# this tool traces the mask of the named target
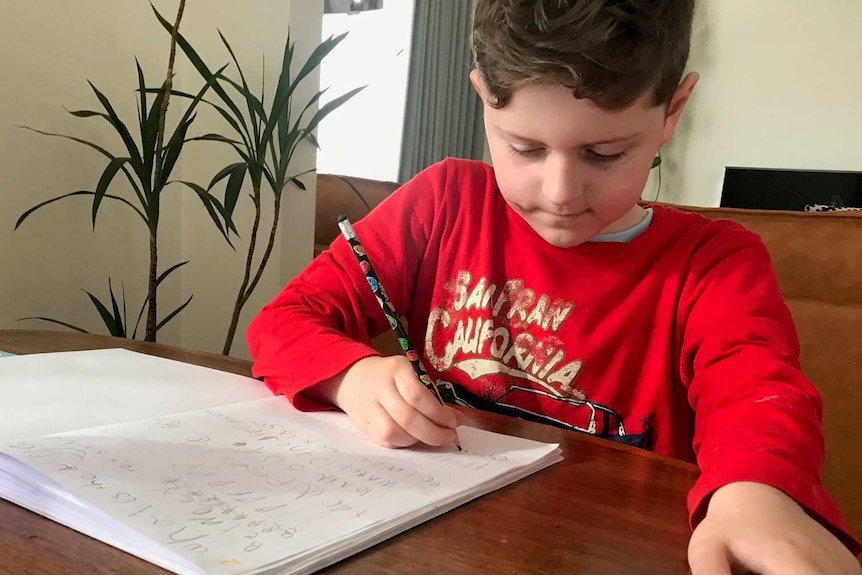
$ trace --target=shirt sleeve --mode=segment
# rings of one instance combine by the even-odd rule
[[[824,456],[824,441],[822,433],[822,402],[819,393],[801,371],[797,334],[768,253],[760,237],[735,224],[716,222],[708,223],[704,238],[689,262],[688,274],[680,300],[679,321],[682,330],[681,373],[695,417],[694,447],[701,474],[687,499],[693,527],[704,517],[710,495],[721,486],[738,481],[749,481],[767,484],[785,492],[843,541],[856,555],[861,548],[849,530],[839,509],[823,487],[821,474]]]
[[[274,393],[284,395],[300,410],[328,409],[305,396],[303,390],[338,375],[358,360],[379,354],[371,345],[371,339],[391,328],[346,240],[340,236],[253,318],[246,334],[253,361],[252,375],[262,379]],[[441,190],[446,179],[446,163],[442,162],[426,169],[396,191],[353,226],[396,312],[403,316],[408,313],[416,275],[424,253]]]

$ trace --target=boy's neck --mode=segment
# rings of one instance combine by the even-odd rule
[[[607,234],[620,232],[632,228],[642,221],[647,214],[647,210],[636,203],[628,213],[618,220],[601,231],[600,234]]]

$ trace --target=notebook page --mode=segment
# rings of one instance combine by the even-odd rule
[[[496,478],[532,471],[559,459],[555,446],[463,427],[459,431],[465,451],[461,454],[452,447],[393,450],[377,446],[351,427],[345,415],[337,413],[303,414],[292,409],[283,398],[278,397],[13,442],[0,448],[65,487],[71,493],[211,574],[255,573],[277,564],[307,570],[311,556],[316,569],[409,525],[439,509],[488,490]],[[128,551],[151,561],[153,550],[139,549]]]

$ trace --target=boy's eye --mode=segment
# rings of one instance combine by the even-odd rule
[[[597,163],[607,163],[617,161],[623,158],[626,154],[626,152],[621,152],[614,154],[601,154],[593,150],[587,150],[587,154],[590,160]]]
[[[542,153],[543,148],[520,149],[515,147],[510,144],[507,146],[509,151],[516,156],[521,157],[534,157]]]

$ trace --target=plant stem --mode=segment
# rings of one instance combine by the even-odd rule
[[[244,281],[236,302],[231,324],[223,352],[224,356],[229,354],[241,312],[260,280],[273,250],[277,234],[280,211],[281,194],[276,194],[274,200],[273,219],[266,248],[258,265],[254,278],[248,282],[252,260],[252,255],[250,250],[247,262]],[[255,232],[259,223],[259,218],[255,219]],[[255,209],[260,210],[258,201]]]
[[[255,209],[255,214],[246,261],[243,280],[241,285],[238,291],[232,316],[230,325],[227,333],[222,353],[224,355],[229,355],[238,325],[240,315],[243,307],[248,298],[246,290],[249,284],[253,262],[254,254],[256,250],[256,242],[261,220],[261,188],[262,176],[256,172],[252,174],[252,180],[253,192],[252,196]],[[277,220],[277,213],[275,217]]]
[[[150,250],[150,258],[148,278],[148,308],[147,323],[145,341],[156,342],[157,297],[157,277],[158,263],[157,234],[154,226],[150,232],[150,240],[149,244]]]
[[[155,203],[155,209],[151,212],[150,259],[148,298],[148,310],[145,340],[155,342],[157,338],[156,334],[157,318],[157,281],[158,261],[157,240],[158,206],[158,196],[164,186],[161,181],[162,177],[162,169],[165,126],[168,107],[173,85],[174,67],[179,26],[185,9],[186,0],[180,0],[178,11],[171,36],[169,57],[166,78],[164,85],[164,97],[160,106],[155,154],[153,182],[153,193],[155,197],[150,200]]]
[[[267,245],[258,267],[257,271],[247,290],[241,305],[244,306],[247,302],[258,283],[267,264],[273,250],[277,232],[280,211],[281,197],[281,193],[275,196],[273,212],[274,216]]]

